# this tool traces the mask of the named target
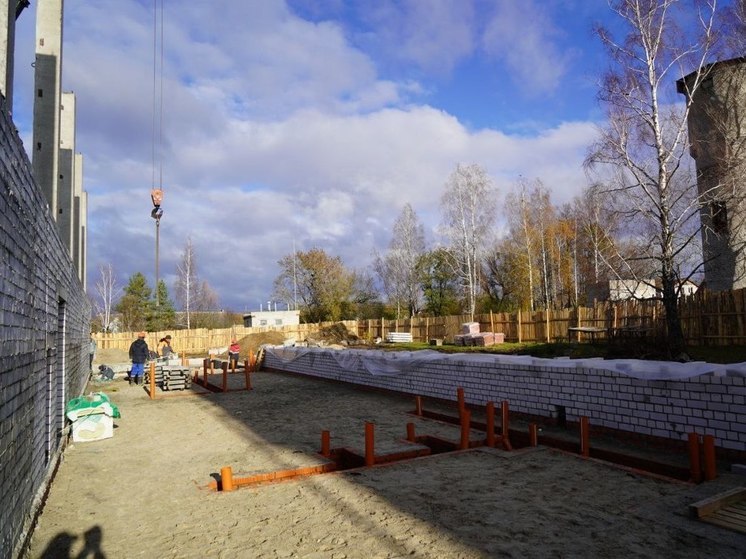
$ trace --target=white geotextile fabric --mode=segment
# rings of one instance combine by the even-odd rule
[[[364,372],[376,376],[388,376],[403,375],[435,362],[442,361],[446,362],[505,365],[529,365],[550,369],[595,369],[616,372],[633,378],[649,380],[670,380],[688,378],[708,374],[716,376],[735,376],[746,377],[746,363],[720,365],[703,362],[690,362],[686,363],[629,359],[606,360],[602,358],[576,359],[563,358],[551,359],[520,355],[506,355],[479,353],[467,353],[447,354],[431,350],[411,351],[398,351],[308,348],[273,346],[267,346],[265,350],[284,362],[290,362],[309,354],[321,354],[331,356],[343,370],[354,372]]]

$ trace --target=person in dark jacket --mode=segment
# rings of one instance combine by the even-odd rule
[[[129,356],[132,362],[132,366],[130,371],[129,380],[130,386],[134,380],[135,384],[140,384],[141,378],[144,373],[144,365],[149,359],[150,354],[148,346],[145,340],[146,334],[144,331],[138,333],[138,338],[131,345],[129,351]]]

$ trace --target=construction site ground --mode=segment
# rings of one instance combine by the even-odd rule
[[[329,430],[332,449],[344,447],[362,456],[365,451],[365,422],[375,424],[375,454],[397,453],[411,447],[405,440],[407,423],[414,422],[416,434],[459,442],[459,425],[414,416],[413,397],[360,390],[354,387],[274,372],[252,374],[253,390],[210,393],[198,387],[151,401],[143,386],[130,386],[121,374],[112,382],[92,382],[89,391],[104,391],[121,410],[112,438],[68,445],[30,542],[27,558],[105,557],[109,558],[342,558],[623,557],[676,557],[729,558],[741,556],[746,545],[746,535],[691,518],[688,505],[746,484],[745,477],[721,469],[716,480],[697,485],[664,479],[542,446],[511,451],[483,447],[245,487],[226,492],[215,490],[222,467],[231,466],[235,477],[318,466],[329,462],[320,455],[322,431]],[[231,375],[231,388],[241,388],[243,374]],[[484,439],[484,433],[473,429],[470,439]],[[438,410],[448,414],[448,406],[438,403]]]

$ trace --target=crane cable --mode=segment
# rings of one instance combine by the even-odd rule
[[[163,38],[164,32],[164,17],[163,0],[154,0],[153,7],[153,83],[152,96],[153,100],[152,113],[152,160],[151,183],[151,197],[154,208],[150,216],[159,221],[162,214],[161,206],[163,195],[163,72],[164,50]],[[158,60],[158,49],[160,45],[160,60]],[[158,26],[160,21],[160,34]]]

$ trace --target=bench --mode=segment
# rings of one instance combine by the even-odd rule
[[[601,334],[606,334],[607,330],[606,328],[596,327],[592,327],[589,326],[585,327],[568,327],[568,341],[572,341],[572,334],[574,331],[577,340],[579,343],[581,338],[581,334],[587,334],[590,338],[591,343],[594,343],[596,335]]]

